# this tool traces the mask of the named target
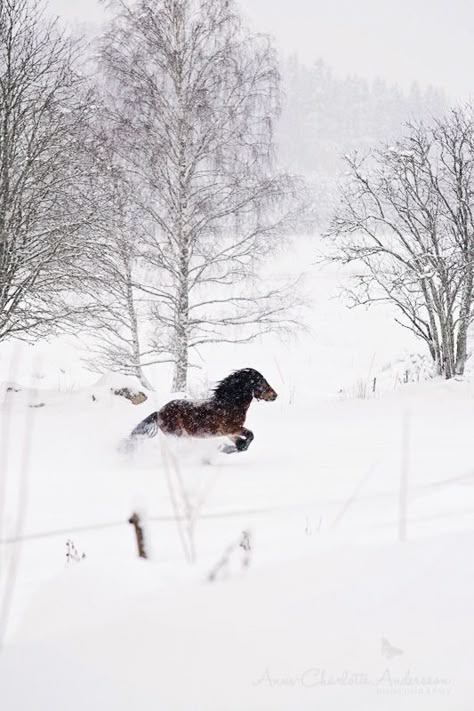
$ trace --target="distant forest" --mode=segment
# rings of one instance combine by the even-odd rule
[[[318,221],[325,226],[334,205],[337,180],[344,168],[340,157],[355,150],[366,152],[381,142],[389,142],[402,133],[403,124],[411,119],[430,121],[432,117],[441,115],[447,109],[447,99],[442,91],[432,86],[423,88],[414,82],[409,91],[403,91],[400,87],[386,83],[382,78],[371,82],[356,76],[339,77],[321,60],[310,66],[301,63],[293,56],[282,62],[281,69],[283,81],[283,108],[277,135],[280,162],[286,169],[307,175],[315,192]]]

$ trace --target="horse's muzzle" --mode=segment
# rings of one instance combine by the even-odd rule
[[[273,389],[268,391],[267,391],[263,394],[262,399],[266,401],[272,401],[276,400],[277,396],[277,394]]]

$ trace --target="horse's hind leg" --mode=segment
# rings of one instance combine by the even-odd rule
[[[158,421],[158,412],[154,412],[138,424],[131,433],[131,437],[141,436],[154,437],[157,433],[159,428]]]
[[[234,444],[232,445],[225,445],[221,450],[226,453],[230,453],[246,451],[254,438],[254,434],[249,430],[244,428],[239,434],[231,437]]]

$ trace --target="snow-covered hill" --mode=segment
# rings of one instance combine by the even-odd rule
[[[256,437],[247,453],[229,456],[219,452],[216,441],[149,440],[133,455],[120,446],[134,424],[169,398],[166,370],[152,373],[156,391],[136,407],[111,391],[121,384],[116,378],[100,381],[81,367],[80,350],[69,343],[2,348],[0,405],[1,529],[1,579],[3,596],[12,593],[4,648],[0,655],[1,711],[119,711],[126,708],[219,711],[265,709],[442,709],[471,710],[474,688],[470,666],[474,580],[470,553],[474,539],[474,381],[431,381],[402,385],[385,366],[413,345],[392,323],[387,311],[349,312],[334,296],[340,276],[328,269],[310,275],[312,330],[283,345],[269,339],[247,347],[221,347],[202,353],[203,368],[193,374],[192,387],[199,393],[235,367],[258,367],[280,395],[276,403],[253,402],[247,420]],[[138,560],[130,516],[136,510],[143,517],[149,560]],[[169,488],[170,476],[183,517],[178,528]],[[304,244],[295,264],[308,261],[314,245]],[[197,560],[187,563],[179,531],[189,547]],[[401,482],[406,482],[406,516],[400,496]],[[178,478],[183,480],[188,509],[180,497]]]

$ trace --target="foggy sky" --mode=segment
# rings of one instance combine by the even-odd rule
[[[255,30],[271,33],[275,38],[280,49],[287,53],[297,53],[300,59],[308,63],[321,58],[341,75],[352,73],[371,79],[380,76],[406,87],[414,80],[443,88],[454,100],[474,97],[474,44],[473,40],[474,20],[474,2],[470,0],[364,0],[241,0],[240,5]],[[49,0],[53,10],[69,20],[96,23],[103,15],[97,0]]]

